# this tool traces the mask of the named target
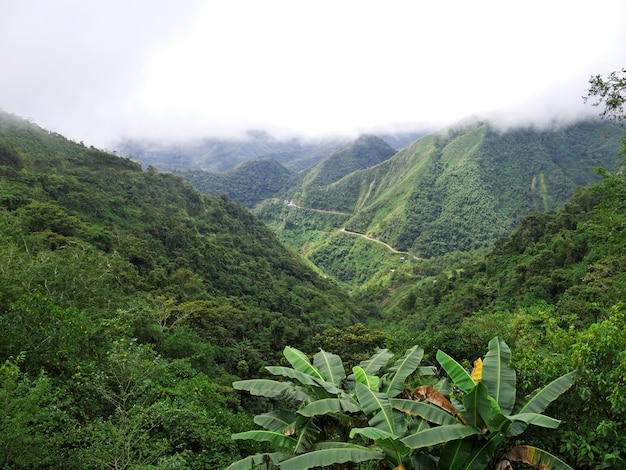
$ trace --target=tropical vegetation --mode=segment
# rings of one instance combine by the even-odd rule
[[[133,161],[76,143],[4,112],[0,116],[0,366],[0,465],[4,468],[221,468],[252,449],[232,443],[229,435],[252,424],[247,405],[230,388],[231,381],[255,375],[264,364],[276,360],[285,344],[309,344],[316,335],[332,328],[345,328],[364,320],[374,310],[355,303],[348,294],[318,274],[278,241],[273,233],[244,208],[226,198],[201,195],[180,178],[148,168],[145,172]]]
[[[414,345],[390,365],[393,354],[384,348],[354,368],[347,376],[340,357],[321,350],[311,360],[296,348],[286,347],[283,354],[292,367],[269,366],[265,368],[270,374],[286,377],[298,382],[252,379],[233,383],[233,388],[282,401],[272,411],[255,416],[254,423],[265,428],[233,434],[233,440],[247,439],[271,443],[277,451],[250,456],[229,466],[228,470],[267,469],[344,468],[343,464],[379,461],[378,468],[429,469],[471,469],[502,468],[505,463],[520,461],[541,469],[572,469],[567,464],[549,453],[533,446],[517,445],[505,452],[500,449],[505,443],[509,444],[531,424],[555,430],[560,422],[541,413],[572,385],[574,372],[556,378],[520,404],[516,403],[516,375],[510,364],[510,350],[504,341],[496,337],[489,342],[489,351],[483,360],[477,359],[471,373],[440,349],[436,358],[449,377],[437,381],[434,367],[420,366],[425,351]]]
[[[304,186],[293,184],[278,201],[268,200],[254,208],[255,213],[288,243],[334,277],[338,272],[331,262],[343,256],[337,245],[344,245],[342,228],[385,242],[399,251],[408,252],[420,258],[433,258],[456,252],[466,252],[490,247],[497,240],[510,234],[528,213],[555,211],[571,198],[577,187],[599,182],[600,178],[592,169],[599,166],[614,172],[619,166],[623,129],[608,122],[590,120],[551,129],[511,129],[504,131],[487,122],[470,122],[425,136],[386,160],[335,179]],[[333,227],[323,228],[318,240],[311,244],[305,241],[308,232],[298,222],[302,215],[281,203],[285,199],[314,212],[307,213],[309,226],[320,226],[319,218],[327,211],[344,214]],[[341,274],[342,282],[363,285],[363,281]],[[355,257],[367,257],[366,250],[353,247]],[[321,162],[308,173],[314,174]]]
[[[436,184],[463,168],[480,169],[478,157],[487,155],[486,138],[499,142],[492,129],[480,123],[469,132],[426,137],[391,157],[307,192],[321,205],[265,201],[254,208],[272,227],[226,196],[202,195],[179,177],[68,139],[8,113],[0,113],[0,465],[4,468],[150,469],[251,467],[262,462],[283,467],[306,465],[357,468],[499,466],[499,470],[540,465],[556,468],[599,469],[624,468],[626,457],[626,400],[623,395],[626,372],[626,210],[626,178],[620,168],[613,135],[600,141],[605,129],[621,130],[592,123],[556,137],[525,130],[510,137],[506,163],[533,148],[555,148],[572,183],[560,183],[549,163],[534,171],[536,201],[515,215],[521,221],[477,251],[451,251],[427,257],[413,245],[394,245],[383,231],[383,220],[397,220],[399,205],[381,205],[368,229],[348,225],[360,220],[350,204],[383,199],[382,168],[392,202],[411,200],[399,189],[421,171]],[[614,121],[622,121],[626,70],[607,77],[593,77],[589,93]],[[437,174],[430,158],[414,159],[417,149],[432,144],[448,164]],[[573,186],[571,196],[559,204],[549,190]],[[581,158],[563,152],[580,137]],[[594,182],[574,179],[587,172],[593,155]],[[281,243],[272,228],[308,259]],[[425,218],[429,203],[415,195]],[[516,181],[495,171],[508,186]],[[433,220],[454,222],[433,212]]]

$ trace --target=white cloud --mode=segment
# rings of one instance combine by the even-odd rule
[[[473,114],[505,115],[510,122],[579,115],[588,76],[624,67],[622,46],[626,41],[626,7],[621,0],[608,0],[591,8],[587,1],[528,1],[516,4],[499,1],[383,2],[342,0],[313,2],[233,0],[227,1],[155,1],[5,0],[0,6],[0,41],[13,47],[0,50],[3,72],[0,76],[0,106],[79,140],[100,142],[123,134],[185,137],[202,134],[236,133],[252,127],[309,134],[352,132],[399,123],[440,126]]]

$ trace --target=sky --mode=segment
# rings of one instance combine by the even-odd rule
[[[409,0],[315,0],[0,0],[0,109],[27,118],[45,128],[87,144],[109,148],[120,138],[186,139],[207,136],[230,137],[244,134],[247,129],[264,129],[278,137],[299,135],[312,137],[441,128],[472,116],[488,117],[503,125],[536,125],[573,120],[600,111],[582,101],[590,76],[626,68],[626,2],[622,0],[565,1],[557,0]]]

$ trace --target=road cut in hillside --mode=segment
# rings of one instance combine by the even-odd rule
[[[422,260],[422,259],[408,252],[400,251],[383,241],[370,237],[365,234],[347,229],[344,227],[339,231],[346,233],[357,235],[367,239],[368,240],[381,244],[388,248],[391,251],[398,254],[408,255],[417,260]]]

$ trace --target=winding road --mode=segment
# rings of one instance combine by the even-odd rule
[[[415,256],[408,252],[400,251],[383,241],[370,237],[365,234],[358,232],[349,230],[344,227],[339,230],[342,232],[360,236],[366,239],[383,245],[393,252],[398,254],[402,254],[410,256],[418,261],[423,259]]]
[[[410,252],[400,251],[383,241],[370,237],[365,234],[347,229],[343,226],[339,231],[346,233],[360,236],[366,239],[383,245],[391,251],[395,253],[410,256],[416,260],[422,260],[424,259],[413,255]],[[310,210],[315,212],[328,213],[333,214],[349,216],[353,214],[337,211],[317,209],[307,207],[299,206],[291,201],[287,200],[283,203],[288,207],[302,210],[303,209]],[[370,189],[371,191],[371,184]]]

